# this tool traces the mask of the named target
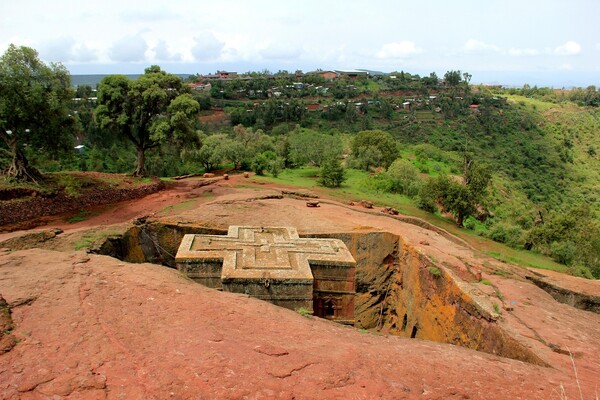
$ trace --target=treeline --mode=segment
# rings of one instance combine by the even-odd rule
[[[521,88],[511,88],[502,90],[504,93],[513,94],[540,99],[540,100],[554,103],[571,102],[575,103],[581,106],[587,106],[596,107],[600,106],[600,89],[593,85],[591,85],[586,88],[580,88],[578,87],[567,90],[563,89],[555,89],[544,87],[530,86],[526,84]]]
[[[511,246],[539,251],[573,268],[580,275],[600,277],[600,232],[596,208],[585,205],[596,204],[594,191],[574,191],[573,181],[583,182],[573,169],[580,157],[597,157],[592,142],[582,156],[578,146],[584,146],[583,136],[558,124],[551,126],[539,112],[519,103],[511,103],[490,91],[469,86],[470,75],[449,70],[441,80],[434,73],[425,78],[405,73],[332,84],[315,110],[309,110],[297,87],[287,83],[297,77],[280,73],[278,85],[290,90],[260,101],[243,102],[234,98],[241,90],[258,92],[267,87],[258,74],[253,80],[228,81],[214,86],[210,94],[193,92],[180,78],[152,66],[135,82],[120,74],[105,77],[95,92],[90,88],[71,90],[68,73],[60,66],[44,66],[33,49],[12,47],[0,58],[0,139],[0,167],[10,179],[42,181],[44,171],[87,170],[170,176],[228,168],[278,176],[283,169],[309,165],[320,168],[319,183],[333,188],[343,184],[347,168],[367,170],[373,175],[365,182],[372,190],[405,195],[425,211],[452,214],[457,224]],[[372,90],[373,80],[382,88],[420,88],[412,99],[375,95],[353,100],[349,93],[334,95],[335,90]],[[213,129],[201,122],[198,115],[211,109],[219,100],[232,124]],[[325,83],[316,78],[313,88]]]

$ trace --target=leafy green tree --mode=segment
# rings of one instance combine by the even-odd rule
[[[264,171],[266,170],[275,176],[277,176],[281,170],[283,166],[283,160],[279,157],[277,157],[276,153],[272,151],[266,151],[256,155],[253,159],[251,163],[251,167],[252,171],[259,175],[264,175]]]
[[[588,204],[579,204],[561,210],[557,210],[544,217],[542,221],[529,231],[526,239],[528,246],[553,257],[557,261],[569,265],[581,265],[590,269],[595,278],[600,278],[600,222],[598,222],[597,216]]]
[[[386,168],[397,158],[398,154],[397,146],[395,140],[389,133],[379,130],[366,130],[358,133],[352,142],[351,146],[352,154],[358,165],[362,169],[368,170],[372,167],[382,167]]]
[[[41,178],[40,172],[29,163],[22,150],[24,145],[50,153],[56,153],[72,148],[75,121],[69,114],[69,103],[73,97],[68,71],[60,64],[45,65],[38,57],[38,53],[33,49],[26,47],[17,47],[11,44],[0,59],[0,136],[12,158],[6,174],[19,180],[36,181]]]
[[[332,188],[339,187],[346,180],[345,171],[338,159],[332,157],[325,160],[322,165],[320,173],[319,184],[323,185],[323,186]]]
[[[133,143],[136,149],[137,155],[134,176],[146,175],[145,158],[146,150],[160,146],[164,142],[171,141],[183,144],[195,138],[193,127],[200,106],[189,93],[189,89],[178,76],[164,72],[157,66],[153,66],[146,69],[144,74],[137,80],[133,81],[122,75],[111,75],[104,78],[99,85],[98,94],[98,104],[96,115],[102,126],[110,128]]]
[[[458,86],[461,82],[463,77],[460,70],[450,70],[445,73],[444,77],[444,81],[447,85],[452,86]]]
[[[244,163],[248,158],[250,154],[249,149],[242,143],[236,140],[229,138],[225,138],[221,144],[223,157],[230,161],[234,164],[234,169],[240,169]]]
[[[289,150],[288,148],[290,162],[294,165],[310,165],[321,166],[324,160],[337,157],[342,153],[342,143],[339,137],[330,135],[312,130],[308,129],[297,129],[288,135]]]
[[[464,184],[454,180],[445,175],[441,175],[433,180],[433,191],[440,204],[454,215],[458,226],[463,226],[464,219],[474,214],[486,195],[489,184],[491,180],[491,175],[489,169],[485,166],[477,164],[467,158],[463,180]]]
[[[420,182],[419,170],[410,161],[403,159],[396,159],[389,167],[386,173],[387,177],[392,183],[391,190],[409,196],[413,196],[417,194],[419,190]]]
[[[227,136],[223,134],[218,134],[207,136],[200,132],[198,135],[199,140],[201,143],[201,147],[197,148],[185,148],[182,152],[182,158],[186,161],[200,163],[206,171],[210,171],[216,169],[222,162],[225,157],[226,151],[226,144],[228,140]]]

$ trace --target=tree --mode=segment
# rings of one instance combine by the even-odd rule
[[[437,178],[434,182],[434,191],[438,200],[443,207],[455,215],[457,226],[463,226],[464,219],[474,214],[484,198],[487,192],[487,188],[491,180],[491,173],[487,167],[474,162],[466,156],[465,159],[465,167],[463,179],[464,184],[450,179],[446,176],[442,175]]]
[[[409,196],[414,196],[419,192],[420,182],[419,170],[409,161],[405,159],[396,159],[389,167],[386,173],[387,177],[391,182],[391,190]]]
[[[225,134],[218,134],[207,136],[198,131],[198,137],[202,147],[185,149],[182,152],[182,158],[187,161],[197,162],[201,164],[207,172],[216,169],[224,159],[226,151],[224,147],[224,143],[229,140]]]
[[[444,76],[444,81],[447,85],[452,86],[458,86],[461,82],[463,77],[460,70],[450,70],[452,71],[447,71]]]
[[[340,155],[342,151],[342,143],[339,137],[334,136],[308,129],[299,129],[294,131],[288,136],[289,148],[289,160],[292,164],[297,166],[304,165],[310,165],[321,166],[324,160],[330,158],[334,158]]]
[[[111,75],[104,78],[99,85],[98,94],[98,105],[96,114],[101,126],[110,128],[129,140],[133,143],[137,152],[136,167],[133,175],[140,176],[146,174],[145,161],[145,150],[160,146],[164,142],[171,141],[183,144],[195,139],[193,127],[194,123],[194,118],[199,110],[199,105],[189,93],[189,89],[183,83],[180,77],[164,72],[157,66],[153,66],[146,69],[144,74],[136,82],[122,75]]]
[[[275,152],[269,150],[256,155],[253,159],[251,163],[251,169],[258,175],[263,175],[265,169],[274,176],[277,177],[283,168],[283,159],[277,156]]]
[[[322,165],[320,173],[319,184],[324,185],[322,186],[333,188],[338,187],[346,180],[345,171],[337,158],[332,157],[325,160]]]
[[[386,168],[397,158],[398,154],[396,143],[392,136],[388,133],[380,130],[366,130],[358,133],[351,144],[352,154],[360,168],[368,170],[372,167],[382,167]]]
[[[69,115],[69,103],[73,97],[68,71],[60,64],[45,65],[38,57],[38,53],[33,49],[26,47],[17,47],[11,44],[0,60],[0,137],[8,149],[12,160],[6,174],[19,180],[36,181],[41,178],[40,172],[29,163],[22,150],[24,145],[55,154],[60,151],[72,148],[72,141],[76,121]]]

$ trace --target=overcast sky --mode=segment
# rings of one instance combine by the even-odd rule
[[[224,70],[243,72],[251,70],[297,70],[366,68],[388,72],[396,70],[424,74],[434,71],[441,76],[449,69],[471,72],[475,83],[534,84],[560,87],[600,85],[600,0],[431,0],[427,1],[383,0],[295,0],[213,0],[209,1],[157,0],[71,0],[0,0],[0,48],[3,53],[10,43],[35,47],[44,61],[61,61],[73,74],[112,73],[142,73],[147,66],[157,64],[172,73],[206,73]]]

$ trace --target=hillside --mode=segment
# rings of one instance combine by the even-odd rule
[[[343,74],[327,80],[324,73],[258,73],[193,76],[186,84],[157,67],[141,77],[143,82],[169,78],[177,88],[165,94],[181,92],[189,113],[187,122],[166,118],[156,110],[149,111],[157,126],[144,132],[144,168],[139,167],[140,143],[122,132],[142,132],[131,117],[128,131],[116,130],[117,114],[108,117],[101,91],[111,92],[106,83],[99,86],[99,100],[88,96],[92,88],[78,87],[78,100],[71,104],[81,131],[78,150],[52,154],[29,145],[22,151],[41,171],[78,170],[117,172],[137,171],[165,177],[222,169],[249,170],[277,177],[281,172],[320,167],[328,160],[338,159],[348,176],[370,173],[370,178],[348,180],[341,188],[388,198],[388,205],[409,214],[419,207],[442,221],[456,221],[459,226],[510,246],[546,255],[567,267],[570,274],[600,278],[600,203],[597,196],[600,180],[598,91],[593,87],[562,92],[535,88],[518,90],[469,85],[470,74],[449,70],[441,80],[434,74],[422,77],[403,72],[384,75],[351,77]],[[480,177],[478,189],[466,186],[471,177]],[[0,152],[0,167],[11,164],[5,153]],[[379,137],[357,145],[359,135]],[[318,184],[322,170],[315,171],[313,183]],[[167,130],[165,120],[180,121]],[[134,83],[127,77],[117,77],[129,85]]]

